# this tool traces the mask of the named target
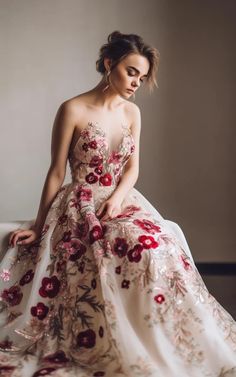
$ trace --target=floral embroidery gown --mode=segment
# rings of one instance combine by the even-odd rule
[[[132,135],[127,126],[122,126],[123,138],[118,148],[114,152],[109,148],[105,131],[97,124],[89,121],[69,155],[69,159],[72,181],[60,188],[48,212],[40,239],[30,245],[20,245],[10,248],[4,243],[8,232],[2,232],[0,275],[0,376],[23,377],[51,376],[76,377],[102,376],[109,377],[211,377],[236,376],[236,322],[208,291],[196,267],[181,228],[177,224],[165,219],[137,189],[132,188],[122,203],[122,211],[113,219],[100,221],[95,212],[115,189],[119,183],[125,165],[135,148]],[[24,224],[27,229],[30,222]]]

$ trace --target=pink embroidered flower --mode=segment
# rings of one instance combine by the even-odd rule
[[[93,184],[97,182],[98,181],[98,177],[92,172],[88,174],[87,174],[85,178],[86,180],[89,184]]]
[[[141,254],[143,250],[143,246],[139,244],[136,244],[133,248],[128,251],[127,255],[130,262],[134,262],[138,263],[141,259]]]
[[[139,211],[141,208],[134,205],[128,205],[130,206],[126,206],[123,210],[121,214],[117,215],[117,218],[124,218],[128,217],[127,218],[132,216],[135,212]]]
[[[32,269],[29,270],[24,274],[19,283],[22,286],[29,283],[31,280],[32,282],[33,276],[34,278],[34,273]]]
[[[36,377],[47,376],[49,375],[57,369],[49,367],[47,368],[43,368],[35,372],[32,376],[32,377]]]
[[[86,201],[90,201],[92,197],[92,193],[91,189],[87,188],[80,187],[80,188],[77,193],[76,195],[79,200]]]
[[[96,225],[90,230],[89,234],[90,244],[92,244],[99,239],[101,239],[103,236],[103,232],[102,228],[98,225]]]
[[[97,144],[96,140],[93,140],[88,143],[89,147],[93,149],[97,149]]]
[[[78,347],[92,348],[95,346],[96,340],[96,334],[92,329],[88,329],[88,330],[83,331],[78,334],[77,339],[77,343]]]
[[[120,163],[120,160],[121,158],[123,156],[118,153],[114,151],[113,151],[109,157],[108,162],[109,163],[116,164]]]
[[[14,366],[7,365],[3,366],[0,366],[0,376],[11,377],[12,373],[15,369],[16,367]]]
[[[90,167],[95,167],[100,166],[103,162],[103,158],[99,156],[95,155],[97,156],[93,156],[89,164]]]
[[[191,269],[191,265],[190,264],[187,260],[187,259],[183,257],[183,255],[180,256],[180,257],[185,269],[186,270],[187,270]]]
[[[23,297],[23,292],[22,294],[21,290],[19,286],[13,286],[8,289],[3,290],[2,294],[1,295],[2,299],[4,299],[8,304],[12,306],[19,305]]]
[[[112,182],[112,175],[111,177],[110,173],[105,173],[104,175],[99,178],[99,182],[103,185],[106,186],[110,186]]]
[[[124,257],[127,253],[128,247],[128,245],[125,238],[116,237],[115,240],[113,248],[114,254],[117,254],[120,258]]]
[[[57,295],[60,289],[60,282],[56,276],[55,275],[51,277],[46,277],[42,279],[42,285],[39,290],[39,292],[40,296],[45,297],[53,298],[54,297]]]
[[[49,307],[44,304],[45,303],[40,302],[35,306],[31,307],[31,315],[38,318],[39,320],[43,320],[47,315],[49,311]]]
[[[165,301],[165,297],[161,294],[159,294],[155,296],[154,299],[156,302],[160,304]]]
[[[9,281],[10,279],[10,271],[6,269],[3,269],[3,270],[0,274],[1,279],[4,281]]]
[[[125,279],[122,281],[121,287],[124,288],[128,289],[130,284],[130,281]]]
[[[54,363],[60,364],[63,363],[63,364],[69,361],[69,360],[66,356],[65,352],[63,350],[59,350],[54,353],[44,357],[43,360],[44,361]]]
[[[133,222],[133,223],[149,233],[154,234],[157,232],[161,232],[161,228],[153,223],[152,221],[146,219],[138,220],[140,219],[135,219]]]
[[[63,245],[69,255],[69,260],[71,261],[75,261],[81,257],[86,251],[86,246],[80,242],[80,240],[74,238],[69,242],[63,244]]]
[[[152,236],[140,235],[138,239],[141,244],[142,242],[142,244],[145,249],[156,248],[160,245],[159,244]]]

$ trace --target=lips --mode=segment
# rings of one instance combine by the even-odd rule
[[[133,93],[135,91],[131,89],[126,89],[129,91]]]

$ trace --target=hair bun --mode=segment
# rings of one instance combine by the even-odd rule
[[[109,43],[119,39],[122,38],[123,34],[119,31],[115,30],[117,31],[113,31],[110,35],[109,33],[108,40]]]

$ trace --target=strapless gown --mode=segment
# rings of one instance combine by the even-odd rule
[[[72,181],[60,187],[48,212],[40,238],[32,244],[9,247],[7,243],[9,232],[17,227],[28,228],[34,220],[16,223],[1,224],[0,303],[0,376],[17,377],[49,376],[54,377],[197,377],[223,377],[236,376],[236,323],[232,317],[208,291],[196,267],[184,235],[179,225],[164,218],[137,189],[132,188],[123,200],[120,214],[109,220],[99,220],[95,213],[104,200],[108,199],[119,183],[126,164],[135,149],[133,137],[127,126],[123,126],[123,138],[117,150],[110,150],[106,133],[96,122],[88,122],[68,157]]]

